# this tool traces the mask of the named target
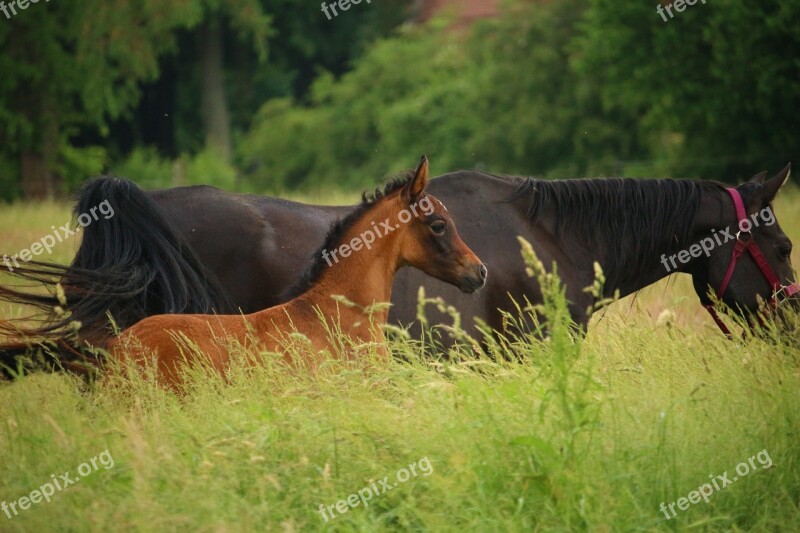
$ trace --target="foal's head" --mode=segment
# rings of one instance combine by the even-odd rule
[[[413,176],[391,201],[396,202],[394,208],[398,214],[397,218],[401,224],[399,230],[400,266],[409,265],[417,268],[434,277],[458,287],[464,292],[472,292],[484,286],[487,276],[487,270],[480,260],[462,240],[458,234],[455,225],[446,208],[438,199],[426,192],[429,168],[427,157],[423,156]]]
[[[347,216],[333,225],[324,244],[315,254],[314,262],[301,281],[282,296],[289,300],[303,294],[317,284],[329,268],[344,258],[359,262],[375,262],[376,256],[390,262],[385,273],[393,276],[396,270],[404,266],[411,266],[469,293],[484,286],[488,271],[480,260],[461,239],[447,210],[441,202],[425,191],[428,180],[428,161],[424,155],[417,169],[405,179],[393,182],[371,195],[365,193],[361,205]],[[364,249],[372,250],[371,255],[359,251]],[[349,269],[356,265],[351,263]]]

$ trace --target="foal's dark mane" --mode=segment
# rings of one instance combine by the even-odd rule
[[[344,236],[375,204],[406,186],[415,177],[415,172],[410,170],[386,183],[383,187],[377,188],[373,191],[365,191],[362,195],[362,200],[355,210],[343,218],[336,221],[332,224],[324,242],[313,255],[313,263],[306,271],[298,282],[284,293],[284,300],[292,299],[306,292],[318,282],[322,275],[329,266],[322,254],[325,250],[331,251],[339,247]]]
[[[677,251],[688,244],[702,193],[723,190],[726,186],[718,182],[697,180],[609,178],[598,179],[540,180],[529,178],[516,178],[520,182],[508,201],[524,198],[528,198],[527,216],[532,224],[537,222],[549,208],[555,214],[555,235],[562,240],[568,238],[577,239],[582,245],[597,251],[607,277],[607,288],[617,288],[624,281],[641,277],[658,262],[661,254],[668,250]]]

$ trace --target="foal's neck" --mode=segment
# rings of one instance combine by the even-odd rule
[[[325,315],[327,310],[339,312],[339,304],[330,297],[336,295],[342,296],[362,310],[378,303],[388,303],[391,298],[391,292],[394,276],[400,265],[401,240],[406,228],[402,225],[395,228],[397,213],[393,206],[396,202],[390,197],[376,204],[374,208],[366,212],[346,231],[331,250],[326,250],[327,256],[324,260],[328,266],[324,270],[319,279],[312,287],[297,298],[320,308]],[[373,315],[376,323],[385,323],[388,316],[388,310],[376,310]],[[387,220],[394,231],[384,234],[386,228],[381,229],[380,223]],[[368,231],[374,238],[374,242],[367,244],[368,238],[364,238]]]

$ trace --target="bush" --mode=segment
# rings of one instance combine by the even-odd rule
[[[572,69],[577,22],[585,7],[577,0],[565,0],[549,4],[516,2],[502,17],[477,23],[469,34],[441,30],[442,22],[404,30],[401,34],[378,42],[356,61],[353,69],[336,81],[329,75],[320,76],[312,88],[313,102],[305,106],[286,100],[272,101],[263,106],[238,151],[248,181],[267,188],[304,187],[310,184],[332,184],[363,187],[374,183],[377,178],[406,169],[422,152],[429,155],[440,173],[463,168],[490,169],[494,172],[534,174],[556,177],[611,174],[618,168],[618,160],[638,158],[643,152],[636,140],[635,115],[616,114],[609,118],[604,115],[600,92],[591,79],[581,79]]]
[[[185,155],[174,161],[159,156],[154,148],[136,148],[124,161],[112,169],[110,174],[135,181],[144,188],[163,188],[184,185],[205,184],[227,189],[236,188],[237,176],[235,169],[209,151],[201,152],[193,156]]]
[[[170,161],[160,157],[155,149],[150,147],[135,148],[128,157],[120,163],[111,168],[111,174],[118,177],[133,180],[145,188],[166,187],[170,186],[172,182],[172,165]]]

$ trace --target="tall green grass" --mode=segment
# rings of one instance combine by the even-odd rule
[[[179,397],[143,378],[112,375],[90,388],[72,376],[39,373],[0,387],[0,503],[17,500],[62,474],[107,450],[114,460],[114,468],[102,468],[9,520],[0,510],[0,531],[319,531],[796,531],[800,520],[800,352],[792,340],[727,341],[704,315],[685,280],[661,284],[597,314],[585,339],[573,334],[558,281],[550,277],[547,303],[541,310],[547,317],[548,339],[511,339],[499,348],[509,357],[476,356],[466,348],[446,361],[424,358],[418,345],[400,335],[390,343],[398,358],[383,366],[362,367],[332,361],[315,375],[287,369],[267,354],[261,367],[235,365],[227,381],[197,368],[188,374],[187,394]],[[433,470],[429,476],[417,476],[326,522],[318,510],[342,499],[427,457]],[[726,471],[732,481],[737,465],[766,449],[773,466],[754,470],[668,521],[660,509]],[[16,206],[13,216],[0,209],[0,219],[13,229],[14,245],[26,246],[63,217],[60,209]],[[800,213],[791,194],[775,207],[784,229],[797,243]],[[20,311],[3,308],[3,317]]]

